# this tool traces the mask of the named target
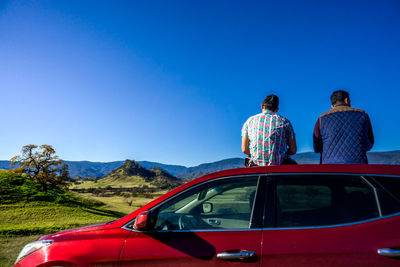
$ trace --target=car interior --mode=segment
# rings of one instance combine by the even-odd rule
[[[193,196],[183,197],[174,203],[170,203],[169,207],[163,207],[158,211],[157,220],[155,226],[155,230],[177,230],[210,229],[218,229],[249,228],[250,219],[255,197],[256,187],[256,182],[249,183],[227,183],[214,187],[206,188],[198,192]]]
[[[277,227],[293,227],[320,226],[350,223],[373,218],[379,216],[376,200],[372,189],[363,184],[357,183],[345,184],[339,178],[336,182],[332,183],[328,181],[324,182],[320,180],[315,183],[311,180],[309,184],[303,182],[297,184],[293,181],[287,184],[282,184],[277,186],[276,210]]]

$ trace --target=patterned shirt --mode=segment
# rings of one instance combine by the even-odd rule
[[[295,136],[293,128],[289,120],[269,110],[266,110],[261,113],[250,117],[244,124],[242,130],[242,137],[248,136],[249,140],[249,148],[252,161],[259,166],[276,165],[280,165],[285,158],[288,147],[288,141],[295,138]]]

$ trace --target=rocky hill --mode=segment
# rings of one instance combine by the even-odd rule
[[[126,160],[123,165],[117,168],[104,177],[98,180],[99,183],[106,183],[112,186],[114,184],[120,186],[125,183],[126,184],[132,184],[143,185],[160,188],[162,189],[173,188],[181,184],[182,180],[178,179],[159,167],[155,167],[149,170],[141,166],[138,162],[131,160]]]

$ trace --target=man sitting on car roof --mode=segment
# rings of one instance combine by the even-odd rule
[[[287,164],[295,164],[294,160],[289,160],[288,155],[296,154],[297,148],[295,136],[293,128],[289,120],[282,116],[276,113],[279,109],[279,98],[275,95],[269,95],[264,100],[261,106],[262,112],[249,118],[242,127],[242,152],[249,156],[250,156],[250,163],[246,166],[258,166],[281,165],[287,161],[291,162]]]
[[[368,164],[366,152],[371,149],[374,143],[374,138],[372,128],[369,117],[365,111],[351,107],[350,102],[349,93],[342,90],[334,91],[331,97],[332,109],[322,114],[317,121],[314,128],[313,139],[314,151],[321,154],[320,162],[323,164]]]

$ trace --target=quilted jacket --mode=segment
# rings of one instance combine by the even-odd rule
[[[371,124],[368,116],[365,111],[347,106],[348,105],[338,105],[320,116],[315,126],[314,133],[314,151],[321,154],[321,158],[320,162],[324,164],[367,164],[368,162],[366,152],[372,148],[374,140]]]

